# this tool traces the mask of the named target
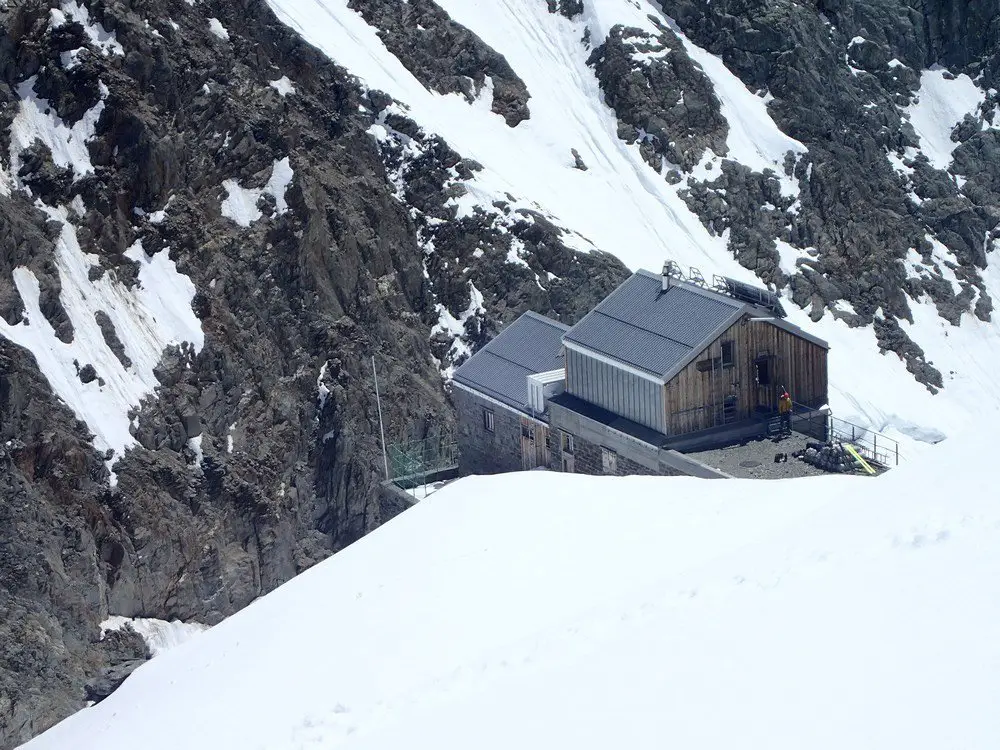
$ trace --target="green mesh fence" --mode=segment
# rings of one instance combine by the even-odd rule
[[[410,486],[425,483],[428,476],[439,472],[457,467],[458,463],[458,446],[453,434],[438,434],[422,439],[390,444],[388,448],[390,479],[400,486]]]

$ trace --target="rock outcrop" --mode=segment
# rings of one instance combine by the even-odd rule
[[[154,354],[156,387],[130,412],[128,450],[96,450],[93,432],[53,391],[51,366],[0,335],[0,714],[0,748],[13,747],[113,688],[145,654],[140,642],[100,639],[98,623],[109,614],[217,622],[370,530],[398,510],[379,506],[381,456],[371,357],[378,367],[388,440],[399,440],[446,428],[452,417],[441,371],[529,306],[572,321],[627,273],[611,256],[570,251],[547,218],[515,205],[461,218],[449,199],[475,170],[441,141],[421,136],[423,157],[403,163],[390,138],[379,142],[370,132],[393,108],[390,98],[368,90],[281,24],[261,0],[67,2],[50,13],[50,1],[30,0],[0,8],[0,152],[7,196],[0,196],[0,317],[12,327],[27,314],[14,270],[28,271],[38,281],[40,312],[62,342],[75,341],[74,309],[63,307],[68,231],[90,264],[85,294],[108,278],[133,291],[142,288],[134,247],[151,257],[163,252],[195,289],[191,307],[205,338],[202,347],[180,342]],[[494,107],[513,125],[528,115],[526,90],[501,57],[427,3],[410,3],[436,29],[429,34],[463,52],[449,71],[433,68],[434,56],[418,56],[409,21],[397,28],[414,53],[411,63],[445,87],[468,75],[478,96],[491,79]],[[70,374],[81,387],[103,387],[109,367],[138,371],[123,342],[138,334],[117,327],[109,306],[90,321],[110,352],[108,361],[78,361]],[[11,124],[29,99],[54,129],[88,128],[87,143],[70,160],[39,138],[11,150]],[[486,301],[478,315],[466,316],[458,331],[439,328],[443,310],[461,318],[474,288]],[[428,240],[469,263],[446,263],[428,250]],[[401,117],[392,127],[412,129]]]
[[[411,0],[403,4],[392,0],[351,0],[350,7],[359,12],[370,25],[380,30],[380,37],[386,46],[426,88],[443,94],[456,92],[471,102],[482,96],[489,97],[492,111],[502,116],[512,128],[529,117],[529,92],[504,58],[467,29],[456,23],[439,7],[430,0]]]
[[[882,348],[903,357],[909,370],[931,390],[941,387],[942,377],[897,322],[913,320],[908,299],[931,298],[943,318],[956,325],[965,311],[987,320],[994,304],[981,278],[988,250],[1000,234],[1000,197],[996,158],[1000,131],[992,128],[1000,63],[1000,10],[992,3],[925,3],[921,5],[844,0],[819,2],[817,7],[787,1],[702,3],[691,0],[656,0],[673,27],[652,16],[659,33],[617,26],[594,51],[590,61],[621,124],[622,138],[640,142],[645,159],[673,183],[683,183],[681,195],[714,234],[727,232],[733,257],[777,288],[789,287],[796,303],[809,308],[814,319],[832,313],[854,325],[872,325]],[[678,27],[694,43],[722,59],[750,90],[759,93],[780,130],[805,145],[809,152],[786,161],[784,175],[797,181],[800,193],[795,201],[781,195],[776,174],[759,174],[725,158],[727,126],[703,71],[691,62],[678,40]],[[901,110],[918,100],[922,69],[939,64],[970,76],[987,92],[982,108],[951,134],[955,149],[947,170],[931,164],[918,150],[921,142]],[[692,167],[710,151],[722,157],[715,178],[694,177]],[[799,257],[794,267],[782,263],[779,244]]]

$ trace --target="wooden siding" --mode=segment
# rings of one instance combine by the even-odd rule
[[[522,470],[530,470],[540,466],[549,467],[549,432],[548,428],[540,424],[535,420],[521,416],[521,442]]]
[[[783,385],[796,402],[815,407],[823,405],[827,402],[827,349],[764,321],[750,322],[747,315],[724,332],[664,387],[668,435],[677,435],[747,418],[755,413],[766,414],[776,411],[778,391]],[[765,358],[771,371],[769,385],[757,385],[757,363],[758,358]],[[734,348],[732,366],[722,367],[722,346],[723,342],[733,342]],[[733,408],[727,412],[725,406],[727,397],[732,398]]]
[[[666,431],[665,412],[663,402],[663,386],[651,380],[629,372],[567,347],[565,359],[566,373],[566,389],[570,394],[652,429],[662,432]]]

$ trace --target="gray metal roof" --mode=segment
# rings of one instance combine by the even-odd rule
[[[562,337],[569,327],[533,312],[526,312],[507,327],[455,371],[453,380],[521,411],[525,411],[528,398],[526,379],[528,375],[564,368],[564,360],[561,355]]]
[[[667,291],[663,291],[661,276],[644,271],[638,271],[564,335],[565,340],[616,360],[657,377],[663,377],[675,371],[736,320],[749,306],[743,302],[675,280]]]

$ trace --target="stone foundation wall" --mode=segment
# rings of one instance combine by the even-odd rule
[[[455,386],[451,395],[458,416],[459,469],[461,475],[498,473],[522,470],[521,448],[521,425],[520,416],[517,412],[488,401]],[[491,433],[485,429],[483,414],[484,410],[492,410],[494,417],[494,429]]]
[[[575,437],[574,472],[593,475],[612,475],[619,476],[642,475],[663,475],[663,472],[659,472],[642,465],[622,454],[616,454],[615,468],[613,472],[605,470],[602,458],[602,447],[579,437]],[[671,472],[671,474],[679,474],[679,472]]]

